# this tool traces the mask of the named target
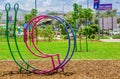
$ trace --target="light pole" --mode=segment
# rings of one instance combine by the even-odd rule
[[[100,4],[100,0],[99,1],[98,7],[99,5],[98,10],[98,40],[100,40],[100,8],[99,10]]]
[[[63,18],[64,16],[64,1],[62,5],[63,5]]]
[[[115,2],[120,5],[120,1]],[[119,33],[120,31],[120,23],[119,25],[118,29],[119,27]]]
[[[37,0],[35,0],[35,8],[37,11]]]
[[[86,18],[86,23],[87,21],[86,26],[86,50],[88,53],[88,21],[89,23],[88,18],[90,17]],[[87,10],[89,7],[89,0],[87,0]],[[87,14],[87,16],[88,16],[88,15]]]
[[[87,8],[89,8],[89,0],[87,0]]]

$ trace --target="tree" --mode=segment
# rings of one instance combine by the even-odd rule
[[[117,21],[118,25],[120,22],[120,18],[118,18]]]
[[[94,24],[92,24],[87,27],[83,28],[83,33],[82,31],[83,35],[86,35],[86,32],[88,32],[88,38],[93,38],[94,40],[96,33],[97,35],[98,29],[98,25]]]
[[[61,24],[59,24],[59,28],[61,29],[61,34],[66,35],[67,34],[65,29],[63,25]]]
[[[72,10],[71,12],[68,12],[65,17],[66,20],[70,23],[72,27],[74,27],[73,14]]]
[[[36,9],[32,9],[30,14],[25,14],[24,17],[25,18],[25,22],[28,22],[37,15],[37,10]]]
[[[48,25],[49,26],[46,26],[44,31],[45,35],[44,33],[45,37],[47,37],[49,42],[53,39],[54,35],[54,31],[52,30],[52,26]]]
[[[3,32],[3,28],[1,27],[0,27],[0,34],[1,36]]]
[[[51,11],[53,12],[48,13],[48,15],[57,15],[57,12]]]
[[[100,12],[100,16],[101,18],[106,17],[112,17],[116,16],[116,14],[117,10],[115,9],[111,10],[107,10],[103,12]],[[98,10],[96,13],[96,17],[98,17]]]
[[[89,8],[85,9],[84,9],[83,13],[84,15],[83,16],[84,18],[89,20],[90,22],[92,20],[93,16],[93,10]]]
[[[32,18],[36,16],[37,14],[37,10],[36,9],[32,9],[31,12],[31,14]]]
[[[44,37],[44,40],[47,38],[49,42],[52,41],[53,37],[54,39],[54,31],[52,30],[52,26],[51,25],[47,25],[47,27],[46,25],[44,29],[40,28],[38,29],[38,33],[40,37]]]
[[[32,19],[32,15],[30,14],[26,14],[24,15],[25,21],[26,23],[30,21]]]
[[[93,11],[93,10],[89,8],[84,8],[80,5],[75,3],[74,5],[74,9],[76,9],[76,16],[75,14],[77,21],[77,23],[79,30],[80,44],[81,44],[81,34],[83,33],[80,33],[82,29],[81,30],[81,25],[86,25],[87,21],[90,21],[90,23],[93,18],[93,14],[94,16]],[[67,13],[67,14],[65,18],[73,27],[74,25],[73,26],[74,23],[73,19],[76,18],[74,16],[74,12],[71,12]],[[81,46],[82,45],[80,45],[80,46]],[[81,47],[80,48],[81,50]]]
[[[93,14],[94,16],[93,11],[93,10],[89,8],[84,8],[80,5],[77,4],[78,8],[77,6],[77,13],[76,17],[77,21],[77,24],[80,28],[81,25],[85,25],[86,23],[86,17],[90,22],[93,18]],[[70,13],[69,11],[66,15],[65,19],[73,26],[74,22],[73,21],[74,15],[73,14],[74,12],[72,10]]]

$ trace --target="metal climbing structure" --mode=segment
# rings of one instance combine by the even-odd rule
[[[17,16],[17,12],[19,8],[19,4],[18,6],[17,2],[14,6],[15,15],[14,18],[14,33],[13,34],[14,38],[14,42],[16,46],[16,48],[12,49],[11,44],[10,46],[9,32],[9,24],[8,19],[10,8],[10,6],[11,8],[10,3],[8,3],[5,5],[6,15],[6,33],[8,45],[11,55],[16,64],[20,67],[20,73],[22,70],[23,69],[27,71],[29,71],[28,68],[31,67],[32,69],[36,69],[30,65],[22,56],[17,43],[16,34],[16,22]],[[20,58],[21,58],[21,59],[26,65],[26,67],[22,66],[21,62],[20,62],[17,60],[16,59],[15,55],[13,54],[18,53]]]
[[[27,24],[26,28],[24,30],[24,42],[29,51],[35,56],[42,58],[50,58],[52,63],[52,66],[54,66],[50,69],[49,70],[45,70],[39,69],[33,66],[26,61],[23,57],[19,49],[19,48],[16,37],[16,27],[17,13],[19,8],[19,4],[17,2],[14,6],[14,14],[15,12],[14,21],[14,32],[13,34],[14,38],[15,48],[12,48],[10,41],[9,34],[9,24],[8,19],[10,8],[11,8],[10,3],[8,3],[5,5],[6,15],[6,33],[8,45],[11,55],[16,64],[20,67],[20,72],[22,72],[22,70],[27,70],[25,71],[31,72],[37,74],[42,74],[49,73],[53,71],[58,71],[58,69],[62,69],[63,72],[64,70],[64,66],[69,62],[72,57],[73,56],[76,45],[76,39],[74,33],[74,31],[70,24],[65,20],[57,16],[53,16],[43,15],[37,16],[29,21]],[[45,18],[49,18],[57,20],[57,21],[63,25],[68,37],[68,46],[65,58],[61,61],[60,59],[60,55],[58,54],[49,54],[45,53],[38,48],[35,43],[34,38],[34,30],[36,26],[37,28],[37,23],[44,19],[47,19]],[[33,48],[35,48],[39,53],[40,54],[36,54],[36,52],[34,52],[31,48],[28,43],[28,38],[26,38],[30,35],[31,36],[31,40],[30,40],[33,46]],[[71,47],[71,42],[70,38],[71,40],[70,34],[68,30],[69,28],[71,32],[74,40],[74,45],[75,46]],[[57,58],[58,65],[55,65],[54,56],[58,57]],[[20,60],[17,60],[16,55],[15,57],[16,52],[20,58]],[[31,30],[28,30],[28,28],[30,28],[31,26]],[[72,48],[72,51],[69,49]]]

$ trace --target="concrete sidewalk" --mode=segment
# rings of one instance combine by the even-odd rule
[[[100,41],[105,42],[120,42],[120,39],[100,39]]]

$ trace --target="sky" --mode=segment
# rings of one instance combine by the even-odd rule
[[[83,6],[83,7],[87,7],[87,0],[37,0],[37,10],[41,12],[43,12],[47,10],[52,11],[64,12],[68,12],[73,10],[73,3],[77,3]],[[4,7],[6,3],[10,3],[12,7],[14,7],[12,6],[16,3],[19,3],[20,8],[26,10],[30,10],[35,7],[35,0],[0,0],[0,9],[4,9]],[[112,3],[113,7],[113,9],[118,9],[120,11],[119,5],[120,7],[120,0],[100,0],[100,3],[103,4],[104,3],[105,4]],[[92,9],[93,9],[93,0],[88,0],[89,4],[89,6],[88,7]],[[118,2],[119,2],[119,3],[115,3]]]

